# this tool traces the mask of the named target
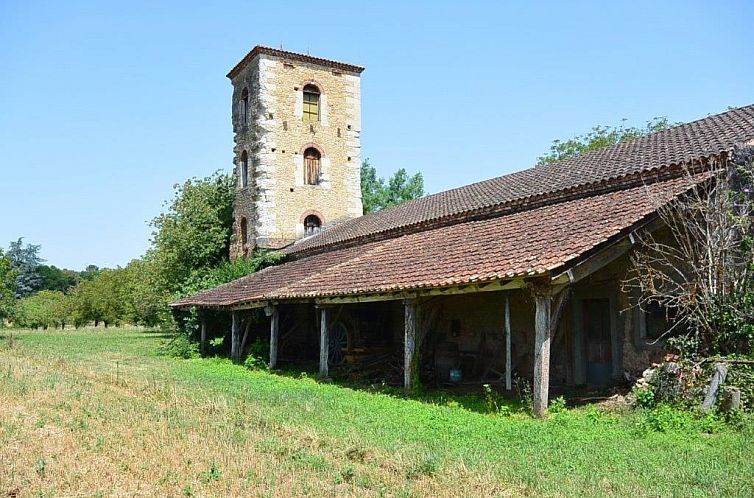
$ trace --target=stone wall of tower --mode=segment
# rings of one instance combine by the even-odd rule
[[[315,212],[323,221],[325,227],[362,215],[360,183],[360,133],[361,129],[360,78],[358,74],[338,71],[329,67],[260,54],[233,78],[233,120],[235,140],[234,155],[239,188],[235,205],[235,222],[231,256],[238,257],[258,246],[268,248],[279,248],[304,236],[303,218]],[[320,163],[321,174],[319,185],[304,185],[303,152],[309,146],[315,146],[322,155]],[[314,83],[320,90],[320,122],[303,122],[303,86]],[[244,87],[249,91],[249,126],[242,126],[239,101]],[[240,161],[244,151],[248,154],[249,164],[248,188],[242,189]],[[240,239],[241,218],[247,218],[249,241],[244,245]]]

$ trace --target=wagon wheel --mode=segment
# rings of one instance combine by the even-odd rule
[[[342,365],[346,361],[345,352],[348,347],[348,333],[345,325],[340,320],[334,324],[330,332],[328,361],[330,365]]]

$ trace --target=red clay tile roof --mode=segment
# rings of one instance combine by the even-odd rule
[[[363,72],[364,68],[356,65],[325,59],[315,57],[305,54],[298,53],[257,45],[235,66],[234,66],[226,76],[232,79],[252,60],[259,54],[264,54],[283,59],[309,63],[319,65],[346,72],[359,73]]]
[[[586,252],[624,236],[627,230],[645,220],[655,212],[658,205],[689,189],[691,184],[686,177],[577,199],[489,219],[464,222],[431,230],[329,251],[294,260],[176,302],[173,306],[225,307],[259,301],[367,294],[446,287],[469,283],[479,283],[540,275],[566,268]]]
[[[283,251],[291,254],[317,252],[345,242],[373,240],[444,224],[444,220],[452,221],[473,218],[476,213],[495,211],[503,213],[567,199],[608,187],[621,188],[641,182],[640,175],[669,166],[707,159],[731,151],[734,145],[754,139],[754,104],[681,125],[630,141],[611,146],[551,164],[529,169],[417,199],[383,211],[351,220],[326,230],[317,235],[300,241]]]

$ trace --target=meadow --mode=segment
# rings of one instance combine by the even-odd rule
[[[463,400],[441,394],[417,399],[316,382],[305,373],[281,375],[247,369],[220,358],[180,360],[159,355],[163,335],[138,329],[58,331],[0,331],[0,496],[472,496],[754,496],[754,428],[747,422],[735,428],[713,419],[699,420],[670,411],[606,411],[593,405],[559,411],[539,422],[513,408],[502,414],[481,413]]]

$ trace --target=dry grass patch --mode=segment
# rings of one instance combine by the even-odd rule
[[[74,365],[61,358],[50,361],[26,356],[8,349],[0,353],[4,370],[0,393],[0,492],[12,496],[452,496],[460,492],[486,497],[508,494],[491,476],[484,477],[460,467],[439,473],[439,461],[426,462],[409,450],[392,455],[324,436],[311,428],[282,425],[266,407],[225,396],[187,396],[182,390],[157,377],[140,377],[126,366],[118,375],[86,365]]]

